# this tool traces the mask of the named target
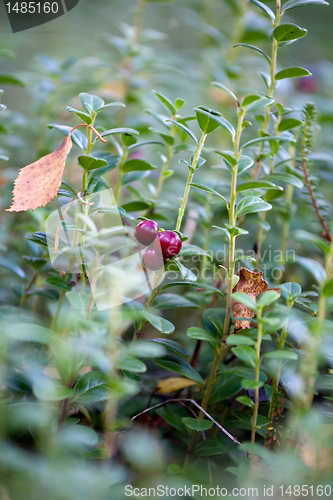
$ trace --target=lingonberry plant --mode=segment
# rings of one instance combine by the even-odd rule
[[[139,0],[132,25],[121,25],[122,36],[102,35],[102,41],[117,50],[117,57],[107,51],[94,64],[96,73],[83,81],[74,60],[59,64],[47,57],[39,56],[49,83],[45,97],[38,94],[39,80],[33,93],[35,114],[21,140],[32,147],[27,153],[28,165],[15,173],[11,205],[9,181],[4,188],[0,266],[3,270],[0,301],[0,373],[1,387],[0,432],[4,498],[126,498],[125,484],[138,487],[142,496],[160,483],[176,490],[187,481],[213,488],[226,487],[258,488],[265,497],[264,483],[291,496],[330,496],[332,484],[332,265],[333,253],[331,208],[324,180],[331,183],[330,158],[316,152],[317,145],[330,152],[324,124],[320,135],[316,105],[293,93],[291,79],[302,82],[313,77],[308,69],[283,62],[296,56],[290,45],[306,36],[307,30],[294,22],[299,8],[315,4],[327,5],[326,0],[277,0],[269,5],[258,0],[230,2],[233,37],[211,14],[211,2],[203,3],[200,21],[193,6],[186,8],[188,22],[201,33],[200,47],[211,83],[196,80],[187,95],[180,84],[156,91],[162,84],[147,72],[164,76],[171,70],[169,61],[153,54],[151,44],[164,34],[144,28],[144,12],[151,7],[149,0]],[[5,140],[0,161],[25,156]],[[223,51],[223,62],[205,37],[211,36]],[[17,83],[14,76],[0,77],[0,83]],[[12,119],[12,127],[19,130],[21,121]],[[233,48],[226,44],[225,37],[232,40]]]

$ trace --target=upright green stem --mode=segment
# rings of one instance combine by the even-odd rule
[[[255,373],[255,381],[257,386],[255,389],[255,402],[253,410],[252,425],[251,442],[254,443],[255,441],[256,429],[258,413],[259,405],[259,388],[258,386],[260,378],[260,366],[261,358],[260,354],[261,350],[261,346],[263,331],[262,323],[261,319],[262,315],[262,310],[259,306],[257,311],[258,329],[258,333],[257,340],[255,348],[256,352]]]
[[[272,47],[270,69],[270,85],[268,95],[273,98],[276,82],[275,76],[276,72],[277,56],[279,42],[273,38]],[[262,142],[260,147],[255,170],[253,176],[255,180],[258,176],[261,168],[262,161],[261,156],[263,152],[264,142]],[[275,21],[272,22],[273,28],[276,28],[279,24],[283,15],[281,11],[281,0],[277,0],[277,10],[276,14]],[[262,129],[265,132],[267,132],[270,121],[270,107],[266,108],[265,120]]]
[[[125,148],[118,167],[119,171],[118,179],[115,194],[115,199],[118,204],[122,183],[122,179],[123,175],[122,169],[124,164],[127,159],[128,153],[127,148]]]
[[[231,236],[229,244],[229,272],[228,283],[227,306],[222,343],[215,353],[213,364],[204,392],[201,406],[206,411],[211,393],[216,381],[218,366],[223,359],[227,352],[226,339],[229,332],[231,312],[233,282],[233,278],[235,267],[235,237]],[[237,184],[238,164],[233,167],[232,177],[230,199],[230,206],[228,207],[229,215],[229,222],[231,226],[236,226],[236,210]],[[238,118],[237,129],[234,141],[234,152],[237,163],[240,156],[240,141],[245,110],[243,107],[238,110]],[[184,467],[186,468],[194,449],[198,433],[194,432],[191,437],[186,456]],[[199,418],[201,419],[205,416],[200,411]]]
[[[197,166],[199,159],[207,134],[203,133],[199,142],[196,148],[187,181],[183,197],[181,201],[181,205],[179,209],[179,213],[176,226],[176,231],[180,231],[181,225],[189,195],[191,184],[193,180],[195,170]]]

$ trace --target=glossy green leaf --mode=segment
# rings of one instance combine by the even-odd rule
[[[194,452],[194,456],[211,456],[220,455],[226,452],[227,448],[224,442],[221,441],[217,439],[206,439],[206,440],[200,443],[196,448]]]
[[[92,119],[90,115],[84,112],[78,110],[69,106],[66,107],[66,108],[68,112],[76,114],[78,117],[88,125],[92,123]]]
[[[234,346],[241,345],[254,345],[255,343],[255,341],[250,337],[238,334],[234,334],[236,335],[229,335],[227,339],[227,345],[236,345]]]
[[[103,137],[106,137],[111,135],[122,134],[138,135],[140,133],[136,130],[131,128],[113,128],[115,129],[110,129],[101,133],[100,135]]]
[[[329,3],[324,0],[288,0],[283,6],[283,12],[296,8],[307,6],[315,5],[319,4],[324,5],[329,5]]]
[[[243,379],[242,382],[242,387],[246,390],[254,390],[257,388],[263,387],[264,386],[264,382],[261,380],[257,381],[249,379]]]
[[[189,135],[194,141],[198,146],[198,141],[196,137],[192,131],[187,127],[183,124],[174,120],[168,119],[167,122],[169,122],[173,123],[179,127]]]
[[[212,85],[223,90],[227,93],[239,104],[239,101],[236,95],[229,89],[226,86],[219,82],[212,82]]]
[[[184,408],[177,405],[166,405],[162,407],[157,409],[156,408],[156,413],[169,424],[180,432],[187,435],[190,433],[189,428],[182,422],[182,418],[186,417],[188,414]]]
[[[148,322],[156,329],[162,333],[167,334],[168,334],[172,333],[175,329],[174,325],[169,321],[164,318],[160,317],[157,316],[148,312],[143,312],[141,313],[144,319]]]
[[[299,189],[302,189],[303,185],[303,183],[301,179],[300,180],[297,176],[287,173],[272,173],[274,174],[270,174],[269,178],[273,181],[279,181],[285,183],[290,184]]]
[[[236,292],[232,294],[233,301],[234,300],[238,302],[239,302],[249,308],[255,310],[257,309],[257,305],[255,301],[248,295],[246,293],[240,292]]]
[[[198,308],[199,306],[195,303],[183,296],[170,293],[166,293],[159,295],[155,298],[153,302],[152,307],[156,309],[163,310],[178,308],[187,307],[191,307]]]
[[[226,120],[222,115],[216,112],[209,112],[204,109],[205,108],[200,108],[200,112],[201,116],[202,114],[204,115],[211,120],[214,121],[225,129],[231,134],[232,138],[234,138],[236,133],[234,128],[231,123]]]
[[[188,357],[189,355],[186,349],[179,343],[175,341],[167,339],[161,338],[156,338],[154,339],[147,339],[146,342],[153,342],[158,343],[164,346],[164,347],[185,357]]]
[[[297,360],[298,356],[296,352],[284,349],[280,349],[278,350],[272,351],[265,353],[262,357],[266,359],[266,358],[273,359],[284,359]]]
[[[256,181],[251,181],[240,184],[237,188],[237,193],[247,190],[252,189],[274,189],[283,190],[281,187],[274,184],[268,181],[260,180]]]
[[[162,103],[170,112],[173,117],[175,115],[177,110],[176,109],[172,102],[170,100],[160,93],[154,90],[152,92],[155,94]]]
[[[234,48],[237,47],[243,47],[248,48],[257,52],[264,56],[266,60],[267,60],[270,65],[271,61],[271,58],[261,49],[255,46],[249,44],[243,43],[238,43],[233,46]]]
[[[290,130],[299,126],[302,124],[302,121],[295,118],[288,118],[281,121],[278,127],[278,131],[281,132],[288,130]]]
[[[209,429],[213,426],[213,422],[209,420],[205,419],[194,418],[188,417],[182,417],[182,422],[188,427],[193,430],[198,431],[205,431]]]
[[[251,347],[247,346],[236,346],[238,347],[233,347],[231,350],[239,359],[249,365],[254,367],[255,366],[256,358],[256,354],[255,350]]]
[[[273,31],[273,35],[275,39],[279,42],[283,42],[295,40],[303,37],[307,34],[307,30],[303,28],[302,28],[295,24],[290,23],[288,24],[281,24],[274,29]]]
[[[0,256],[0,267],[2,267],[12,272],[22,279],[24,280],[26,276],[24,271],[21,267],[14,263],[10,260],[4,257]]]
[[[211,395],[209,399],[209,404],[214,404],[229,399],[238,394],[241,389],[241,378],[238,376],[232,374],[222,373],[219,377],[212,390]]]
[[[198,327],[192,327],[187,330],[187,336],[190,338],[198,340],[203,340],[214,343],[219,344],[221,343],[220,339],[218,339],[208,332]]]
[[[126,356],[118,362],[118,369],[136,373],[142,373],[146,372],[147,368],[144,362],[134,357],[128,356]]]
[[[172,355],[168,355],[163,357],[158,358],[154,358],[154,362],[163,369],[175,372],[180,374],[191,380],[196,381],[199,385],[203,385],[203,381],[199,373],[190,365],[183,360]]]
[[[122,172],[125,173],[135,171],[143,171],[152,170],[156,169],[156,167],[145,161],[140,159],[130,159],[125,162],[122,168]]]
[[[46,283],[47,283],[58,288],[62,290],[68,291],[72,291],[72,286],[68,283],[62,278],[58,277],[51,277],[46,279]]]
[[[240,201],[237,206],[237,216],[270,210],[272,207],[272,205],[262,200],[261,198],[252,196],[247,196]]]
[[[101,401],[105,401],[111,397],[111,391],[106,376],[103,372],[94,370],[85,374],[81,377],[77,383],[74,388],[73,402],[84,405],[94,403]]]
[[[215,131],[220,125],[216,121],[212,119],[209,115],[219,116],[221,117],[223,116],[219,113],[208,108],[203,106],[199,106],[199,107],[194,109],[199,126],[201,130],[204,134],[209,134]]]
[[[14,85],[25,86],[25,83],[19,78],[13,75],[4,74],[0,74],[0,84],[3,85],[9,84],[10,85]]]
[[[215,195],[222,199],[226,204],[227,206],[228,204],[228,203],[225,197],[215,190],[203,184],[199,183],[191,183],[190,185],[195,188],[205,191],[206,191]]]
[[[274,21],[275,19],[275,15],[271,9],[265,4],[264,3],[259,1],[260,0],[250,0],[251,2],[260,8]]]
[[[313,74],[306,69],[301,67],[291,67],[286,69],[285,69],[277,73],[276,72],[275,78],[276,80],[280,80],[284,79],[289,78],[303,77],[312,75]]]
[[[91,170],[95,170],[104,167],[108,165],[108,161],[102,158],[97,158],[95,157],[96,156],[84,154],[86,155],[81,155],[78,157],[78,161],[80,165],[86,172]]]
[[[278,141],[286,141],[294,143],[296,142],[296,139],[292,138],[293,137],[281,136],[263,136],[265,137],[260,137],[249,141],[247,142],[243,145],[241,147],[242,151],[245,148],[257,143],[265,142]]]

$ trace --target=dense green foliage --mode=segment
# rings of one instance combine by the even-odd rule
[[[0,264],[0,445],[1,494],[4,499],[126,499],[124,485],[148,488],[161,484],[176,488],[192,484],[226,487],[258,487],[261,496],[264,484],[294,490],[294,485],[313,485],[315,498],[327,484],[332,486],[333,304],[331,186],[333,182],[330,133],[333,113],[325,71],[314,65],[310,71],[298,63],[296,46],[301,45],[308,30],[296,24],[299,8],[326,9],[325,0],[290,0],[286,3],[237,0],[187,4],[178,22],[187,37],[195,30],[198,45],[196,54],[177,52],[162,32],[145,26],[152,8],[157,17],[174,3],[139,0],[133,14],[126,11],[127,24],[121,23],[118,32],[99,35],[100,53],[76,59],[71,56],[63,61],[44,55],[38,55],[38,73],[0,73],[1,98],[0,113],[0,185],[1,189]],[[182,239],[181,253],[166,260],[164,270],[149,273],[150,290],[147,286],[126,302],[127,285],[137,279],[134,270],[115,282],[105,269],[107,265],[139,251],[133,232],[139,220],[154,219],[162,230],[174,230]],[[44,207],[22,212],[8,212],[13,184],[19,169],[55,151],[68,133],[73,140],[58,197]],[[16,85],[30,102],[22,106],[26,115],[6,108],[6,94],[11,92]],[[2,38],[0,57],[9,59],[14,56]],[[51,231],[46,228],[61,205],[62,211]],[[100,294],[99,281],[104,279],[105,295]],[[38,193],[32,189],[27,195],[38,201]]]

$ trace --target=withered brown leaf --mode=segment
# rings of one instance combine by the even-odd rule
[[[263,293],[267,290],[269,285],[262,277],[263,272],[253,272],[242,266],[237,273],[239,280],[233,289],[233,292],[239,292],[245,293],[255,301],[257,296]],[[234,321],[234,329],[235,333],[241,330],[250,328],[251,323],[251,319],[253,319],[255,314],[253,310],[240,303],[235,301],[233,305],[233,314],[234,318],[249,318],[249,320],[238,320]]]
[[[60,146],[52,153],[29,165],[21,169],[14,183],[13,198],[12,206],[6,211],[13,212],[26,211],[30,209],[32,210],[45,205],[52,201],[57,194],[61,184],[66,161],[68,155],[72,147],[72,142],[70,133]]]

